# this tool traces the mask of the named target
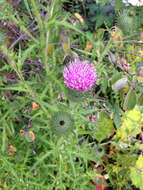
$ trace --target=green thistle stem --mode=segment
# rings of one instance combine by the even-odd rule
[[[31,0],[31,1],[33,8],[33,14],[34,14],[37,21],[40,32],[41,38],[41,46],[43,58],[43,61],[46,67],[46,70],[49,71],[49,65],[47,63],[47,57],[46,57],[44,49],[45,49],[44,46],[45,48],[45,43],[46,39],[45,41],[45,35],[44,26],[39,12],[37,6],[35,2],[35,0]]]

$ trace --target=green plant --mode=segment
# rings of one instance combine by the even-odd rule
[[[137,21],[137,17],[133,15],[133,16],[130,15],[128,10],[123,10],[123,11],[119,13],[119,15],[117,19],[117,25],[122,31],[126,33],[135,31],[137,29],[138,25]]]
[[[133,15],[137,18],[138,27],[134,30],[136,33],[121,32],[120,28],[112,27],[116,22],[117,13],[119,8],[122,7],[121,14],[125,14],[126,9],[122,3],[115,2],[115,6],[110,6],[111,0],[104,0],[99,3],[92,0],[88,5],[87,1],[76,1],[72,2],[73,7],[70,13],[68,7],[68,2],[63,0],[41,1],[25,0],[23,1],[1,1],[0,8],[0,25],[1,33],[0,38],[1,42],[0,47],[0,152],[0,188],[14,190],[22,190],[26,189],[35,190],[76,190],[90,190],[100,187],[108,187],[112,190],[133,189],[134,185],[138,188],[142,189],[142,143],[143,107],[142,88],[143,84],[142,75],[142,32],[138,29],[142,26],[142,22],[138,15],[142,15],[142,8],[129,7],[129,12],[126,16]],[[75,79],[78,84],[78,91],[73,90],[65,85],[63,74],[64,68],[70,61],[76,59],[85,60],[91,63],[91,67],[96,68],[96,72],[98,79],[86,93],[80,91],[81,82],[86,82],[86,76],[83,69],[83,76],[81,80]],[[83,16],[83,24],[73,13],[80,13],[78,17]],[[76,70],[72,74],[76,75],[81,70]],[[123,26],[120,19],[119,27]]]

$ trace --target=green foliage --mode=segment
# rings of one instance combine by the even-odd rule
[[[116,92],[117,92],[121,89],[125,87],[127,83],[127,78],[121,78],[115,82],[112,86],[112,89]],[[112,78],[114,79],[110,82],[114,82],[112,81],[115,80],[115,78]]]
[[[6,40],[6,37],[4,33],[0,32],[0,48]]]
[[[138,17],[129,15],[129,11],[127,10],[122,10],[124,11],[120,12],[118,17],[117,18],[117,26],[125,33],[131,32],[130,33],[136,30],[138,26],[137,18]]]
[[[100,112],[99,115],[99,117],[97,121],[95,135],[96,140],[98,140],[100,142],[107,137],[108,137],[112,134],[111,133],[113,130],[114,129],[113,122],[110,118],[108,114],[105,112]]]
[[[100,2],[104,5],[107,3],[109,3],[113,1],[111,0],[101,0]],[[98,1],[97,0],[97,2],[98,2]]]
[[[86,22],[89,27],[89,28],[94,29],[94,28],[96,29],[105,24],[105,22],[107,26],[110,27],[112,26],[115,14],[114,13],[114,8],[109,4],[110,5],[106,4],[107,5],[96,4],[94,1],[93,3],[87,4],[88,12],[87,11],[88,17],[88,19],[86,19]]]
[[[111,85],[115,84],[115,82],[117,82],[120,78],[121,80],[122,74],[123,73],[117,72],[114,74],[113,75],[110,80]]]
[[[139,96],[137,100],[137,104],[141,106],[143,105],[143,91]]]
[[[11,14],[13,9],[12,8],[11,3],[9,3],[5,0],[0,0],[0,10],[3,10],[1,11],[0,12],[0,17],[1,21],[6,21],[8,19],[12,19],[8,17],[11,15],[9,14]]]
[[[106,168],[107,172],[108,170],[109,177],[111,181],[111,188],[116,189],[121,189],[125,187],[126,188],[130,190],[132,190],[133,187],[129,184],[131,183],[127,183],[127,181],[130,181],[130,175],[129,177],[130,168],[134,166],[136,162],[137,158],[136,156],[132,154],[133,153],[129,151],[124,149],[120,149],[120,152],[116,152],[116,154],[112,155],[112,163],[109,162]],[[115,184],[115,180],[116,178],[116,182]],[[116,162],[113,161],[116,160]],[[123,153],[120,153],[121,152]]]
[[[66,92],[67,99],[73,102],[80,102],[84,100],[87,96],[88,93],[86,93],[88,92],[84,93],[80,91],[73,90],[69,88],[68,89],[67,87]]]
[[[6,0],[0,0],[0,5],[4,4],[5,2],[6,4]]]
[[[129,111],[127,111],[125,112],[125,116],[123,116],[122,120],[122,124],[120,128],[117,131],[116,137],[120,139],[125,139],[129,137],[134,137],[141,132],[141,130],[142,124],[141,126],[142,120],[142,115],[140,111],[135,107],[135,108]]]
[[[111,27],[113,23],[115,15],[114,11],[114,7],[110,4],[111,2],[111,0],[102,1],[99,3],[98,1],[97,4],[94,0],[89,2],[87,1],[83,2],[79,0],[76,2],[75,0],[73,3],[69,3],[71,7],[70,8],[69,10],[73,13],[77,13],[76,12],[80,13],[83,17],[87,26],[82,27],[85,28],[86,31],[88,27],[88,29],[88,30],[95,31],[95,29],[97,29],[101,26],[106,24],[109,27]]]
[[[140,155],[135,165],[135,167],[132,167],[130,170],[130,175],[132,182],[137,188],[142,189],[143,189],[143,156],[141,155]]]
[[[141,154],[142,150],[141,138],[143,117],[142,94],[143,80],[142,65],[143,61],[142,40],[142,31],[143,23],[142,19],[143,7],[136,8],[132,6],[126,7],[121,1],[115,0],[115,4],[110,0],[94,1],[78,0],[70,1],[66,0],[38,1],[31,0],[15,1],[8,1],[0,0],[0,43],[1,47],[0,56],[0,152],[1,156],[0,165],[0,182],[1,188],[6,189],[23,190],[27,189],[34,190],[85,190],[89,190],[96,189],[97,184],[106,186],[110,189],[117,190],[125,189],[132,190],[133,187],[130,181],[137,187],[142,189],[142,158]],[[96,69],[98,77],[98,81],[89,92],[85,93],[68,89],[63,80],[63,72],[64,66],[71,60],[77,58],[84,60],[89,60]],[[116,27],[116,23],[122,29]],[[121,10],[120,16],[117,14]]]
[[[131,88],[130,88],[125,98],[123,107],[125,111],[126,110],[130,110],[134,108],[136,104],[136,95],[135,91]]]

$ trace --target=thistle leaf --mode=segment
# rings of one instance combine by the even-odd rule
[[[99,118],[97,122],[97,126],[96,124],[97,127],[95,136],[96,140],[98,140],[100,142],[107,137],[110,136],[110,135],[114,128],[112,119],[110,119],[109,115],[105,112],[100,112],[99,114]]]

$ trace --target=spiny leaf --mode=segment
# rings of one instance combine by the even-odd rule
[[[109,115],[105,112],[100,112],[98,122],[97,120],[97,125],[96,125],[97,127],[95,135],[96,140],[98,140],[100,142],[104,139],[110,135],[114,128],[112,119],[110,119]]]

